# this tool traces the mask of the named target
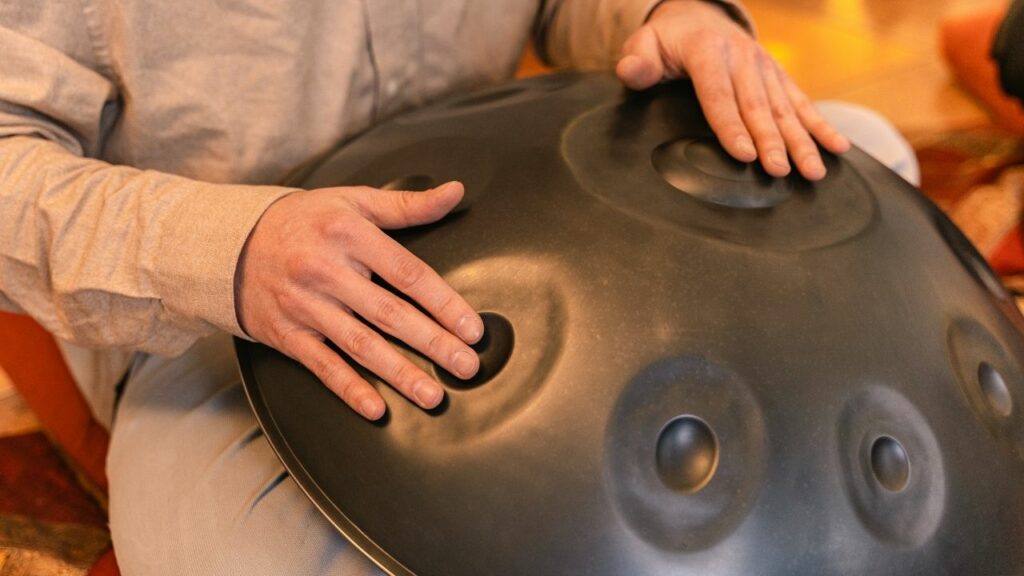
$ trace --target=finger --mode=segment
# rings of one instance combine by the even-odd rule
[[[312,302],[309,306],[309,318],[304,319],[319,332],[327,337],[356,362],[379,377],[406,397],[426,409],[436,407],[443,398],[444,388],[399,352],[379,334],[351,315],[341,312],[331,303],[325,300]]]
[[[383,416],[386,406],[380,394],[350,366],[313,334],[301,333],[289,339],[288,343],[282,350],[305,366],[329,389],[348,405],[368,420],[376,420]]]
[[[809,180],[819,180],[825,176],[826,170],[817,147],[806,129],[797,116],[776,72],[774,66],[765,54],[763,64],[765,87],[775,122],[784,140],[788,152],[802,175]]]
[[[425,263],[394,240],[378,230],[370,231],[371,235],[360,237],[361,244],[356,252],[361,263],[375,272],[384,280],[400,292],[409,296],[421,306],[447,330],[469,344],[477,342],[483,336],[483,323],[476,311],[433,270]]]
[[[651,28],[645,26],[628,38],[623,47],[623,55],[616,67],[616,73],[622,83],[633,90],[643,90],[659,82],[666,75],[656,34]]]
[[[723,63],[724,51],[710,47],[702,47],[692,53],[686,67],[692,79],[701,107],[710,126],[724,148],[735,158],[744,162],[756,161],[757,153],[750,135],[739,113],[734,88]]]
[[[331,291],[337,299],[349,306],[364,319],[423,354],[452,374],[464,379],[471,378],[479,368],[479,359],[475,352],[461,340],[457,338],[404,300],[353,271],[343,269],[334,273],[330,281]]]
[[[453,181],[425,191],[399,191],[364,188],[355,193],[351,197],[361,214],[380,228],[389,229],[398,229],[435,222],[452,210],[461,200],[464,194],[464,188],[461,183]]]
[[[772,176],[779,177],[787,175],[791,169],[787,159],[785,143],[774,118],[769,98],[766,91],[760,51],[754,44],[749,48],[740,48],[733,51],[735,60],[733,81],[741,115],[755,142],[764,169]]]
[[[850,141],[823,118],[810,100],[781,67],[776,62],[775,67],[776,73],[792,104],[800,121],[813,137],[827,149],[836,154],[840,154],[850,149]]]

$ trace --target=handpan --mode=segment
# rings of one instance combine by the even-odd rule
[[[365,371],[390,407],[380,423],[363,420],[298,363],[267,347],[238,340],[237,351],[247,393],[264,432],[295,481],[343,534],[389,574],[422,576],[869,575],[1024,575],[1024,321],[996,277],[962,234],[914,188],[859,150],[825,158],[828,176],[820,182],[768,177],[760,168],[731,160],[712,136],[690,85],[678,83],[632,94],[607,76],[565,75],[522,81],[434,105],[384,123],[327,157],[295,182],[307,188],[357,184],[416,190],[457,178],[467,188],[463,203],[440,223],[394,233],[407,248],[430,264],[486,318],[479,376],[461,382],[405,347],[402,352],[446,385],[447,399],[437,410],[425,412]]]

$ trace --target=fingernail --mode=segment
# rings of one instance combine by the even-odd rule
[[[459,351],[453,356],[452,363],[454,369],[457,376],[464,379],[470,378],[475,372],[477,368],[477,362],[472,355],[464,351]]]
[[[443,394],[439,386],[428,380],[424,380],[414,384],[412,392],[418,403],[425,408],[433,408],[439,403]]]
[[[435,188],[435,190],[444,190],[456,188],[462,186],[461,182],[454,180],[443,183]]]
[[[371,399],[365,399],[360,404],[359,411],[364,417],[370,420],[376,420],[380,415],[377,409],[377,404]]]
[[[789,169],[789,165],[784,154],[776,151],[767,153],[767,160],[772,164],[780,168]]]
[[[483,327],[482,322],[477,315],[464,315],[458,322],[456,328],[456,333],[461,339],[467,343],[472,344],[476,343],[482,336],[483,332]]]
[[[741,136],[736,139],[735,144],[737,150],[741,154],[752,159],[756,156],[756,149],[751,139],[746,136]]]
[[[820,158],[816,155],[812,154],[805,158],[805,165],[808,177],[819,179],[825,176],[826,172],[826,168]]]

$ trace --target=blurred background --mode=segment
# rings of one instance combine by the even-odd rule
[[[944,58],[941,43],[941,25],[1005,6],[1005,2],[986,0],[751,0],[746,3],[757,25],[761,41],[812,98],[845,100],[872,108],[887,117],[914,143],[940,132],[979,127],[990,121],[980,104],[958,84]],[[972,22],[980,46],[984,31]]]
[[[754,18],[762,43],[814,100],[842,100],[866,106],[882,114],[902,132],[916,150],[922,173],[921,190],[952,217],[1018,296],[1024,292],[1024,262],[1020,226],[1024,180],[1024,107],[1001,91],[990,54],[994,36],[1009,3],[1005,0],[750,0],[745,3]]]

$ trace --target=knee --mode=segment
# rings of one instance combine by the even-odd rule
[[[890,121],[875,111],[859,105],[840,101],[820,101],[815,104],[820,113],[838,130],[849,138],[854,144],[916,186],[920,184],[920,173],[916,155],[910,144]]]

